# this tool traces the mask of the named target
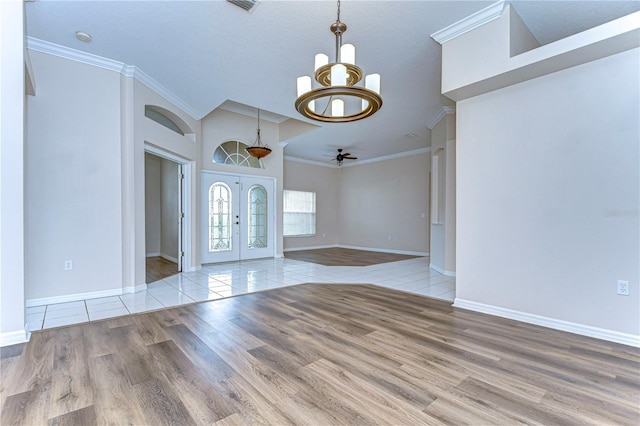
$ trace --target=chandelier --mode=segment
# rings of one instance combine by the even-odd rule
[[[265,157],[271,153],[272,151],[267,145],[263,145],[261,141],[260,128],[260,111],[258,108],[257,118],[258,122],[257,129],[257,135],[256,139],[254,143],[251,147],[246,148],[246,151],[252,156],[259,159]]]
[[[382,107],[382,99],[380,95],[380,74],[371,74],[366,76],[364,87],[355,85],[362,80],[363,74],[362,69],[355,65],[355,46],[351,44],[342,44],[342,35],[347,29],[347,25],[340,21],[340,0],[337,4],[337,21],[330,26],[331,32],[335,34],[336,43],[335,63],[330,63],[327,55],[318,53],[315,57],[315,71],[314,78],[322,87],[312,88],[311,76],[304,76],[297,78],[297,98],[295,104],[297,111],[304,116],[311,119],[324,122],[350,122],[366,118],[372,115]]]

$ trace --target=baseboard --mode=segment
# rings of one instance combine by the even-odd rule
[[[458,298],[455,298],[453,306],[455,307],[484,313],[500,317],[507,318],[554,329],[614,342],[635,347],[640,347],[640,336],[599,328],[537,315],[484,304]]]
[[[454,271],[448,271],[433,264],[430,264],[429,267],[442,274],[446,276],[450,276],[454,277],[456,276],[456,272]]]
[[[312,246],[308,247],[294,248],[284,249],[283,252],[300,251],[323,249],[332,248],[341,247],[337,245],[324,245],[322,246]]]
[[[10,346],[13,345],[28,342],[30,338],[31,333],[25,330],[21,330],[17,331],[4,333],[0,333],[0,347]]]
[[[116,289],[101,291],[83,293],[79,293],[67,295],[41,298],[31,299],[26,299],[26,307],[38,306],[70,302],[88,299],[102,298],[103,297],[117,296],[128,293],[133,293],[146,290],[148,286],[145,284],[127,287],[120,289]]]
[[[115,296],[123,294],[123,289],[112,289],[110,290],[98,291],[94,292],[80,293],[59,296],[40,298],[26,300],[26,307],[40,306],[45,305],[69,302],[88,299]]]
[[[178,262],[177,258],[172,257],[163,253],[160,253],[159,256],[160,257],[166,260],[170,261],[174,263],[178,263]]]
[[[176,263],[178,262],[177,258],[167,255],[163,253],[147,253],[146,256],[147,258],[152,257],[160,257],[172,262]]]
[[[428,252],[411,251],[401,250],[388,249],[365,247],[345,245],[338,245],[337,247],[348,249],[367,251],[387,253],[397,254],[410,255],[423,257],[427,257],[431,254]]]
[[[146,290],[147,289],[147,285],[146,283],[144,284],[137,285],[135,286],[131,286],[123,288],[122,293],[123,294],[135,293]]]

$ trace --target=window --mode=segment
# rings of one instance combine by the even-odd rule
[[[145,116],[150,119],[163,126],[182,136],[188,133],[194,133],[183,120],[175,114],[170,111],[155,105],[145,105]]]
[[[213,155],[212,161],[215,163],[236,165],[238,166],[256,168],[264,168],[260,160],[248,154],[246,150],[248,145],[239,141],[227,141],[218,146]]]
[[[259,185],[253,185],[248,192],[248,245],[249,249],[260,248],[267,248],[267,192],[263,186]]]
[[[231,190],[227,185],[221,182],[217,182],[212,185],[209,190],[209,252],[231,251],[232,247],[232,237],[231,232],[232,228],[231,221]]]
[[[316,192],[308,192],[284,190],[283,223],[283,236],[313,236],[316,232]]]

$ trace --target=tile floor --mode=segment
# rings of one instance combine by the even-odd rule
[[[455,278],[442,275],[428,267],[428,258],[419,258],[362,267],[328,266],[282,258],[255,260],[204,266],[199,271],[182,273],[148,284],[148,289],[137,293],[32,307],[27,308],[27,329],[32,331],[110,318],[186,304],[304,283],[362,283],[373,284],[450,301],[455,297]]]

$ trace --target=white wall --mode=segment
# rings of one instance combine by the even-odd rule
[[[177,261],[178,251],[178,216],[179,212],[178,169],[178,164],[169,160],[145,152],[145,226],[146,256],[161,256],[173,261]]]
[[[437,271],[449,275],[455,275],[456,265],[456,248],[455,243],[456,233],[455,176],[456,172],[455,143],[456,134],[454,114],[447,114],[435,125],[431,132],[432,163],[437,162],[437,166],[432,164],[432,173],[430,197],[431,223],[430,266]]]
[[[145,157],[145,232],[146,256],[158,256],[161,252],[162,218],[161,214],[162,196],[162,162],[161,158],[146,152]]]
[[[430,152],[361,165],[339,168],[339,225],[340,245],[402,252],[429,253],[429,217],[428,204],[429,190]]]
[[[325,167],[293,161],[284,160],[284,189],[289,190],[316,192],[316,235],[308,237],[284,237],[284,249],[287,250],[338,245],[340,241],[339,228],[339,216],[340,206],[339,202],[340,182],[340,169]]]
[[[26,253],[26,299],[36,299],[120,289],[122,272],[121,166],[120,77],[118,73],[38,52],[30,51],[31,61],[37,84],[37,95],[27,99],[26,185],[25,193]],[[68,260],[73,261],[73,270],[65,272],[63,263]]]
[[[457,113],[457,299],[476,303],[567,322],[626,336],[640,336],[639,233],[638,209],[640,188],[639,163],[640,118],[639,49],[622,53],[458,102]],[[630,296],[616,296],[616,280],[630,281]]]
[[[24,98],[25,94],[24,75],[24,54],[23,2],[18,0],[0,1],[0,94],[0,174],[0,265],[0,347],[26,341],[25,325],[24,252],[24,209],[23,204],[24,174]]]
[[[162,158],[161,167],[161,194],[162,198],[161,203],[161,246],[160,253],[166,258],[177,261],[178,253],[178,226],[179,202],[178,197],[179,193],[178,188],[178,165],[174,162]]]

